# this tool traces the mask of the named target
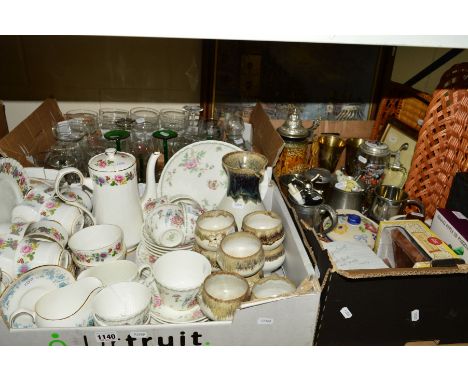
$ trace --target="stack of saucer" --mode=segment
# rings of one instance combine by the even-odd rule
[[[160,257],[169,252],[180,250],[188,250],[192,249],[193,243],[185,244],[181,244],[180,246],[172,247],[167,247],[156,244],[152,238],[145,231],[143,228],[142,236],[141,240],[136,250],[136,254],[137,262],[141,265],[151,265]]]

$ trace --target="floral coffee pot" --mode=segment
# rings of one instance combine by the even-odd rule
[[[160,154],[159,152],[152,153],[148,161],[146,177],[147,183],[143,197],[139,196],[136,172],[136,160],[134,156],[125,152],[118,152],[113,148],[107,148],[105,152],[95,156],[87,162],[93,189],[93,213],[97,224],[115,224],[123,230],[125,243],[129,252],[139,244],[143,219],[143,209],[146,204],[150,203],[156,199],[155,165]],[[74,202],[61,193],[59,189],[60,180],[67,174],[75,172],[83,183],[83,174],[75,168],[67,168],[60,171],[56,180],[56,192],[59,198],[70,204],[74,204]]]
[[[263,155],[256,153],[244,151],[238,152],[231,152],[222,157],[223,166],[227,173],[229,178],[229,182],[227,194],[222,200],[217,209],[229,211],[235,218],[238,229],[241,229],[242,223],[244,216],[254,211],[265,210],[261,198],[259,188],[259,184],[264,174],[268,162],[267,158]]]

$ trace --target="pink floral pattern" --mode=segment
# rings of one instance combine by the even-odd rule
[[[52,227],[48,228],[48,227],[41,226],[37,228],[36,232],[44,233],[49,235],[51,236],[58,241],[64,241],[65,239],[64,237],[56,228]]]
[[[36,254],[36,251],[38,247],[38,243],[34,241],[27,241],[24,243],[20,244],[19,251],[19,257],[16,262],[20,264],[18,268],[18,273],[23,273],[27,272],[31,268],[29,263],[33,261]]]
[[[39,204],[43,204],[45,200],[45,196],[43,194],[34,192],[35,191],[31,191],[26,195],[25,200],[30,201],[34,201],[38,203]]]
[[[103,262],[110,258],[120,254],[120,252],[122,249],[122,243],[118,242],[114,247],[110,247],[100,251],[91,253],[79,252],[77,251],[73,253],[77,260],[80,262],[89,264],[95,262]]]
[[[9,158],[6,158],[0,161],[0,173],[3,173],[11,175],[18,185],[23,195],[26,195],[30,188],[29,182],[27,178],[23,172],[23,169],[19,163],[14,160]]]
[[[134,172],[130,171],[122,175],[120,174],[112,176],[104,175],[106,176],[100,176],[94,175],[92,176],[93,182],[97,185],[101,187],[104,185],[115,186],[119,186],[127,184],[127,183],[135,178],[135,176]]]
[[[12,238],[9,238],[5,239],[0,237],[0,249],[4,249],[9,248],[15,250],[16,250],[18,245],[18,241]]]
[[[96,163],[98,167],[103,168],[105,168],[115,163],[113,162],[115,161],[110,160],[99,159]]]
[[[61,203],[58,200],[54,199],[50,199],[43,204],[43,207],[40,213],[40,215],[46,217],[54,215],[56,211],[59,207]]]

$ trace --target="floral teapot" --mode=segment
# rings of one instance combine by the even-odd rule
[[[89,160],[88,165],[93,191],[93,214],[97,224],[115,224],[123,230],[125,243],[129,252],[138,246],[140,239],[141,229],[143,222],[143,207],[156,198],[155,166],[160,153],[156,152],[151,154],[147,164],[146,175],[146,188],[142,197],[139,196],[136,169],[136,160],[134,156],[125,152],[118,152],[113,148],[107,148],[105,152],[97,155]],[[55,190],[58,197],[68,203],[75,205],[75,201],[61,193],[59,187],[61,179],[66,175],[71,173],[79,175],[81,185],[85,178],[77,168],[67,168],[60,171],[56,179]]]

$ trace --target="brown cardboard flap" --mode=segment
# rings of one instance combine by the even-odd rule
[[[52,127],[58,122],[63,120],[62,114],[55,99],[46,99],[40,106],[7,135],[0,140],[0,153],[18,160],[23,166],[32,166],[33,164],[29,162],[20,147],[20,144],[30,154],[39,153],[43,152],[50,148],[55,141],[52,131]]]
[[[3,103],[1,101],[0,104],[0,139],[7,135],[9,131],[7,123],[5,111],[5,107]]]
[[[284,146],[284,142],[271,123],[268,116],[260,103],[257,103],[250,117],[250,123],[252,124],[253,134],[253,145],[256,150],[266,156],[268,160],[268,166],[274,167],[279,158]]]

